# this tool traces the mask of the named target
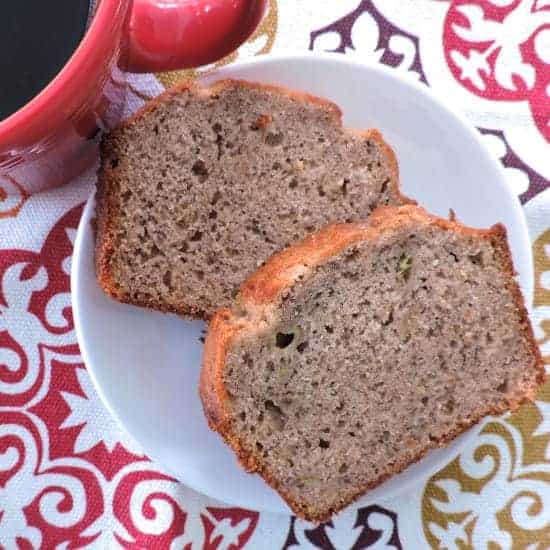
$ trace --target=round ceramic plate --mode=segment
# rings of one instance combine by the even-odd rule
[[[207,426],[198,396],[198,385],[202,347],[199,340],[204,324],[116,303],[100,291],[94,275],[92,219],[94,215],[94,202],[92,197],[84,210],[75,245],[72,277],[75,324],[83,357],[100,395],[110,411],[151,457],[188,486],[224,502],[257,510],[289,512],[282,499],[257,476],[247,474],[239,467],[233,454]],[[263,57],[224,68],[203,79],[208,82],[223,78],[238,78],[282,85],[331,99],[342,108],[345,125],[358,128],[378,127],[397,153],[403,191],[436,215],[447,216],[451,207],[463,223],[485,228],[501,220],[506,226],[526,303],[531,304],[533,275],[528,233],[519,202],[507,185],[500,165],[483,146],[478,133],[429,92],[426,86],[412,81],[407,75],[378,65],[368,66],[337,54],[317,55],[302,54]],[[475,436],[475,427],[443,449],[432,451],[422,460],[363,497],[355,506],[392,496],[429,476],[454,457],[467,439]]]

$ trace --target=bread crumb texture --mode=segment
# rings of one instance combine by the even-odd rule
[[[342,128],[339,109],[327,101],[268,87],[234,82],[207,89],[184,87],[154,101],[140,114],[104,139],[97,206],[100,223],[97,246],[98,277],[104,289],[118,300],[208,318],[215,309],[230,304],[243,280],[272,254],[331,222],[364,219],[377,205],[403,203],[397,188],[397,166],[393,154],[377,132],[353,132]]]
[[[285,497],[297,514],[308,519],[323,520],[369,488],[421,457],[429,448],[443,443],[487,414],[517,407],[526,397],[531,397],[542,377],[542,365],[512,271],[504,234],[498,229],[481,233],[451,229],[459,224],[420,223],[411,219],[347,248],[311,269],[307,276],[298,279],[279,296],[275,309],[261,328],[240,331],[228,349],[222,374],[227,396],[228,425],[243,454],[253,457],[257,468]]]

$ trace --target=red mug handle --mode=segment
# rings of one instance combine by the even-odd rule
[[[216,61],[234,50],[251,35],[263,16],[267,0],[134,0],[130,17],[128,43],[128,57],[124,68],[131,72],[159,72],[200,66]]]

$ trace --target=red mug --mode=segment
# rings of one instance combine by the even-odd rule
[[[0,195],[12,190],[19,195],[25,195],[62,184],[80,173],[94,161],[97,149],[94,137],[99,129],[108,128],[116,122],[125,98],[126,84],[122,71],[137,72],[159,72],[198,66],[216,61],[238,47],[256,28],[264,12],[266,0],[98,0],[92,21],[80,44],[58,75],[31,101],[0,123]]]

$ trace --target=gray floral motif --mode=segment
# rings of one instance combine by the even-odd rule
[[[292,518],[289,533],[283,550],[291,549],[310,550],[322,549],[327,550],[336,550],[343,548],[354,550],[366,549],[373,550],[402,550],[402,545],[399,538],[397,523],[397,515],[391,511],[376,505],[372,505],[360,509],[356,512],[345,511],[335,517],[332,521],[317,526]]]
[[[401,29],[386,19],[376,7],[372,0],[363,0],[357,8],[353,11],[323,28],[311,32],[310,49],[318,51],[327,51],[344,53],[358,56],[363,60],[382,63],[396,68],[405,72],[413,78],[426,82],[419,57],[417,37]]]
[[[479,130],[483,136],[500,141],[503,149],[505,149],[499,157],[505,169],[505,174],[510,175],[514,171],[518,174],[524,175],[528,180],[527,187],[519,189],[520,193],[519,195],[520,201],[524,204],[536,195],[550,186],[550,182],[525,163],[519,157],[509,145],[502,131],[479,128]]]

